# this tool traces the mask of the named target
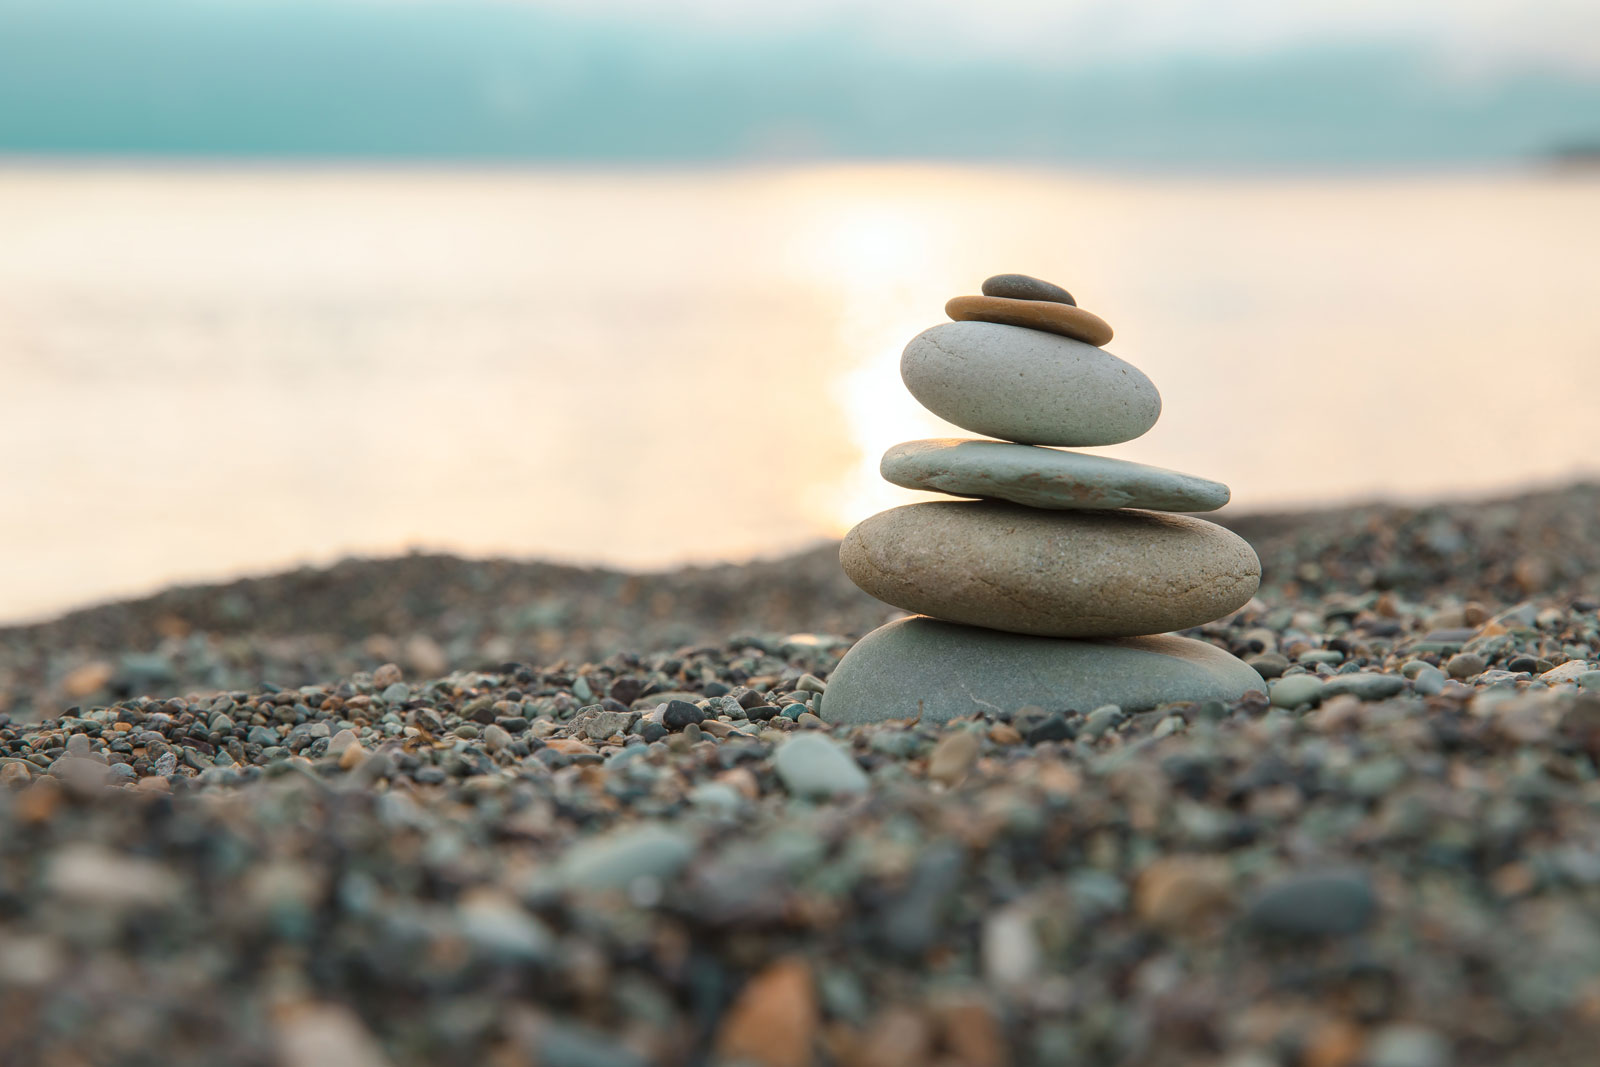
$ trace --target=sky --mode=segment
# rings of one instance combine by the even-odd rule
[[[979,49],[1025,61],[1056,63],[1073,56],[1098,59],[1202,54],[1243,55],[1313,42],[1395,40],[1428,42],[1464,72],[1549,65],[1593,74],[1600,66],[1600,6],[1589,0],[1207,0],[988,0],[980,5],[961,0],[726,0],[519,0],[528,6],[604,15],[618,19],[671,17],[708,25],[749,30],[794,29],[847,19],[869,34],[917,48]]]
[[[1178,168],[1358,168],[1501,165],[1600,142],[1600,4],[1589,0],[1413,0],[1396,4],[1360,0],[1079,0],[1068,2],[902,0],[226,0],[0,0],[0,153],[28,156],[170,156],[634,163],[820,159],[926,159]]]

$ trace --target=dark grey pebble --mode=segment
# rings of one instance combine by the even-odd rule
[[[626,706],[643,696],[646,684],[643,680],[627,676],[616,679],[608,690],[608,697]]]
[[[1247,658],[1245,662],[1259,673],[1263,679],[1271,680],[1280,677],[1289,666],[1288,658],[1277,652],[1268,652]]]
[[[1357,871],[1332,871],[1295,875],[1276,882],[1259,893],[1248,909],[1247,922],[1258,933],[1290,937],[1332,937],[1353,935],[1367,928],[1377,914],[1378,902],[1370,881],[1364,873]]]
[[[776,705],[764,704],[745,707],[747,718],[753,721],[768,721],[779,714],[780,710]]]
[[[1029,744],[1037,744],[1044,741],[1058,741],[1071,740],[1075,735],[1075,731],[1060,713],[1056,713],[1043,718],[1024,723],[1025,728],[1024,737]]]
[[[663,724],[671,731],[681,731],[691,724],[698,724],[704,720],[704,714],[700,708],[693,704],[682,700],[673,700],[667,702],[662,719]]]
[[[1076,306],[1076,302],[1070,292],[1059,286],[1028,275],[1012,273],[996,275],[985,280],[981,290],[984,296],[1004,298],[1053,302]]]
[[[882,931],[886,942],[896,952],[912,956],[922,953],[933,944],[944,927],[952,896],[959,886],[965,863],[965,852],[958,846],[948,841],[930,845],[918,858],[906,890],[890,907],[883,923]]]
[[[747,710],[766,705],[767,701],[765,696],[761,693],[742,686],[733,688],[731,694],[743,709]]]
[[[641,725],[639,735],[646,743],[658,741],[667,736],[669,732],[667,728],[660,723],[652,722],[646,722]]]

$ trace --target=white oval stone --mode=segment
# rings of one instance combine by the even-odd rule
[[[1199,512],[1215,510],[1227,503],[1230,493],[1226,485],[1186,474],[1098,455],[1001,442],[954,439],[931,439],[899,443],[885,452],[879,469],[886,480],[905,487],[962,496],[1009,500],[1029,507],[1056,510],[1110,509],[1130,507],[1162,511]]]
[[[1026,444],[1068,446],[1108,445],[1131,440],[1150,430],[1159,417],[1162,402],[1154,385],[1141,371],[1102,348],[1051,333],[988,322],[964,321],[936,325],[913,338],[902,353],[901,374],[906,387],[923,406],[951,423],[978,434]]]
[[[1251,546],[1230,531],[1198,518],[1136,510],[1051,512],[991,501],[910,504],[869,517],[849,532],[841,545],[841,564],[849,578],[870,595],[902,609],[948,621],[1020,633],[1060,637],[1107,637],[1157,634],[1199,625],[1230,613],[1248,602],[1259,584],[1260,564]]]

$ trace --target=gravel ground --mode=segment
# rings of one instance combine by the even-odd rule
[[[1600,493],[1580,487],[1499,503],[1230,519],[1260,549],[1267,577],[1260,596],[1235,616],[1192,632],[1244,655],[1263,673],[1263,691],[1232,704],[1177,704],[1132,716],[1114,708],[1029,708],[934,727],[905,722],[831,731],[810,712],[849,636],[882,619],[882,608],[849,593],[822,552],[775,563],[642,578],[528,565],[413,558],[192,590],[0,633],[10,713],[0,712],[0,1064],[756,1064],[762,1067],[1101,1063],[1237,1067],[1427,1067],[1588,1062],[1600,1029],[1600,597]]]

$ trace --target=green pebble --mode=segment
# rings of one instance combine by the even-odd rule
[[[1377,700],[1392,696],[1403,690],[1405,685],[1404,679],[1395,675],[1367,672],[1338,675],[1326,682],[1323,690],[1325,696],[1344,694],[1354,695],[1363,700]]]
[[[1282,708],[1291,709],[1307,704],[1315,705],[1321,701],[1325,683],[1309,673],[1286,677],[1272,684],[1270,698],[1272,705]]]

